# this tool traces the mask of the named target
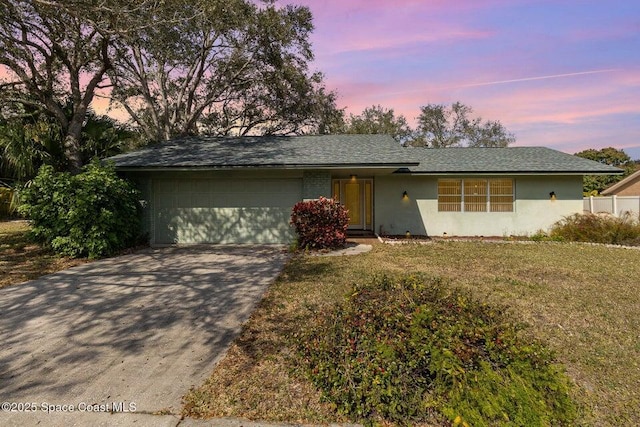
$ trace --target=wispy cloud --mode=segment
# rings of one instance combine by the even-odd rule
[[[606,69],[602,70],[595,70],[579,72],[569,73],[550,75],[530,77],[515,79],[503,80],[487,82],[475,83],[452,86],[458,88],[463,87],[471,87],[486,86],[506,84],[550,79],[563,78],[593,74],[608,73],[612,72],[619,71],[619,69]]]
[[[355,35],[348,39],[344,39],[338,48],[334,45],[330,51],[330,55],[340,55],[358,53],[374,53],[387,52],[392,53],[396,56],[411,54],[410,49],[428,44],[438,44],[469,40],[485,40],[490,38],[494,33],[489,30],[477,30],[461,28],[450,28],[453,26],[441,27],[436,31],[421,33],[406,33],[394,35],[374,34],[364,34],[360,36]]]

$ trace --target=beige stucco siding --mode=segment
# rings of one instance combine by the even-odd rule
[[[618,189],[611,193],[620,196],[640,196],[640,177],[627,184],[622,186]]]
[[[427,176],[401,176],[395,175],[375,177],[375,217],[376,231],[394,235],[403,234],[407,231],[414,235],[440,236],[446,233],[451,236],[491,236],[530,235],[541,229],[545,230],[555,222],[568,215],[582,212],[582,176],[550,176],[546,177],[526,176],[514,176],[515,190],[514,212],[438,212],[437,191],[437,177]],[[549,192],[555,192],[557,200],[550,200]],[[407,200],[402,200],[402,194],[406,190],[409,196]]]

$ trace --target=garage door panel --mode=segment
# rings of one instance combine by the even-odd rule
[[[193,193],[191,196],[191,202],[190,206],[196,208],[209,208],[214,206],[213,195],[209,193]]]
[[[216,187],[212,181],[198,180],[193,180],[195,181],[191,181],[191,185],[192,191],[196,192],[197,193],[208,193],[212,190],[216,190]]]
[[[155,203],[156,208],[162,209],[175,207],[177,204],[175,199],[176,198],[169,194],[163,194],[163,197],[157,197]]]
[[[174,185],[163,183],[156,186],[156,190],[155,233],[154,239],[156,243],[287,243],[295,237],[289,221],[292,206],[301,199],[302,184],[300,179],[287,179],[285,180],[255,180],[209,181],[199,180],[191,185]],[[205,187],[209,190],[202,192]]]
[[[290,210],[279,208],[170,208],[159,210],[157,226],[161,234],[156,236],[158,243],[282,243],[282,236],[290,236],[290,229],[288,225]]]
[[[300,198],[297,196],[291,196],[286,194],[274,192],[263,192],[259,193],[240,193],[236,194],[228,193],[220,193],[214,194],[211,206],[221,208],[226,207],[239,208],[243,207],[254,208],[291,208]]]

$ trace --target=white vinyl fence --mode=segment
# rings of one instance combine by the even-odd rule
[[[592,213],[609,213],[619,217],[629,212],[634,216],[640,216],[640,196],[617,196],[598,197],[584,197],[584,211]]]

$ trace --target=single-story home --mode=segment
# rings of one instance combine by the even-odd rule
[[[640,170],[639,170],[613,185],[607,188],[601,192],[602,195],[607,196],[640,196]]]
[[[145,209],[144,223],[152,244],[191,243],[286,243],[292,241],[294,234],[289,224],[291,209],[296,202],[325,196],[340,200],[349,210],[350,230],[390,235],[467,236],[494,236],[527,235],[546,228],[566,215],[583,212],[582,179],[585,174],[620,174],[620,169],[542,147],[425,149],[401,147],[390,135],[325,135],[320,136],[218,137],[188,137],[157,144],[111,158],[118,171],[134,181],[142,192]]]

